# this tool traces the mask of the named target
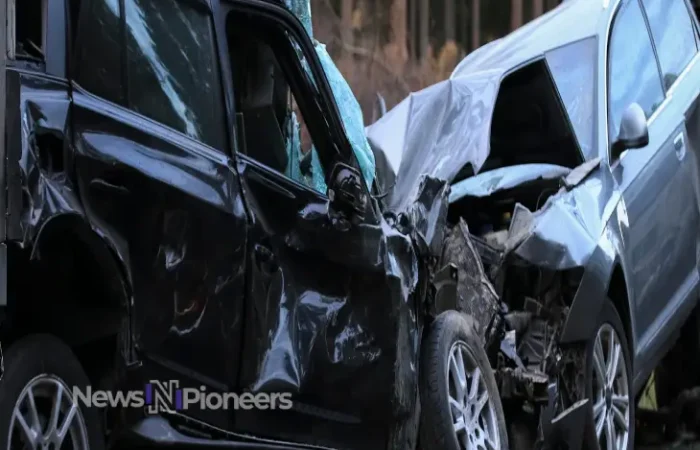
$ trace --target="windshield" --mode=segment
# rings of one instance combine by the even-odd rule
[[[546,58],[551,72],[577,137],[584,158],[588,160],[598,156],[595,146],[596,128],[596,91],[595,86],[596,64],[596,38],[592,37],[575,42],[558,48],[547,53]]]

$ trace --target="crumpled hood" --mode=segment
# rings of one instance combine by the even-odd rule
[[[379,184],[386,190],[386,205],[393,210],[402,210],[413,192],[417,189],[422,175],[451,182],[466,164],[471,164],[476,173],[488,158],[491,120],[503,71],[493,70],[470,74],[468,77],[449,79],[412,94],[375,123],[366,128],[366,133],[378,161],[377,175]]]
[[[456,183],[452,186],[449,201],[453,202],[465,197],[487,197],[499,191],[510,189],[523,184],[540,180],[553,180],[563,178],[573,171],[569,168],[557,165],[540,163],[534,164],[524,164],[499,168],[479,174]]]

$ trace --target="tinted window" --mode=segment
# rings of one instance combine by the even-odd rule
[[[324,173],[317,148],[330,148],[327,140],[330,136],[326,129],[319,133],[322,121],[318,109],[311,107],[314,85],[308,73],[310,69],[297,42],[277,25],[260,18],[230,12],[227,25],[236,107],[241,119],[238,123],[239,151],[260,163],[294,180],[323,194],[327,193]],[[292,53],[295,48],[301,60],[295,60]]]
[[[223,149],[225,128],[221,85],[219,80],[217,60],[213,40],[212,24],[209,15],[181,1],[171,0],[125,0],[127,23],[128,86],[129,104],[132,109],[161,123],[184,133],[215,148]]]
[[[697,51],[694,28],[684,0],[643,0],[651,28],[653,37],[657,50],[665,84],[669,88],[678,76],[688,64]]]
[[[596,116],[595,95],[596,39],[590,38],[553,50],[546,55],[547,61],[577,137],[583,154],[586,159],[598,156],[593,150],[595,134],[595,120]]]
[[[77,57],[75,69],[76,79],[81,86],[94,94],[117,103],[123,103],[124,95],[122,79],[121,48],[118,39],[120,35],[120,15],[119,0],[93,0],[88,3],[89,7],[87,11],[82,12],[80,27],[78,34],[79,45],[77,51]]]
[[[659,72],[650,37],[648,33],[645,20],[637,0],[631,0],[621,7],[616,17],[609,46],[609,83],[608,90],[609,112],[609,136],[611,141],[617,138],[621,116],[629,105],[636,102],[641,106],[648,119],[663,101],[664,95]]]

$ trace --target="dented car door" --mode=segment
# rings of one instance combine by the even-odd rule
[[[326,99],[331,95],[311,41],[290,13],[281,8],[266,5],[259,8],[239,6],[227,13],[227,32],[232,71],[237,120],[237,166],[249,215],[246,312],[240,389],[255,392],[292,392],[295,406],[291,411],[236,410],[234,421],[237,430],[270,437],[302,441],[313,438],[315,442],[334,447],[351,441],[363,446],[386,438],[386,419],[410,410],[416,391],[415,355],[409,346],[397,346],[398,339],[411,339],[416,328],[398,319],[410,317],[411,305],[400,299],[400,287],[389,284],[381,257],[380,226],[372,227],[372,214],[356,223],[332,220],[334,204],[325,185],[332,185],[332,169],[341,161],[337,148],[350,148],[341,129],[330,126],[337,117]],[[296,128],[297,119],[308,131],[311,143],[304,140],[305,132]],[[318,160],[304,167],[306,158],[314,158],[317,151]],[[408,398],[395,398],[405,390],[412,393]],[[286,89],[287,95],[274,94]],[[280,107],[288,112],[279,115]]]
[[[133,289],[132,315],[134,339],[152,379],[178,378],[182,384],[207,385],[209,389],[229,391],[237,375],[244,275],[245,214],[229,157],[225,154],[227,138],[214,43],[212,12],[177,0],[125,0],[123,12],[113,0],[84,1],[78,33],[77,64],[73,87],[73,123],[78,187],[91,225],[102,232],[120,259]],[[128,20],[119,20],[124,12]]]

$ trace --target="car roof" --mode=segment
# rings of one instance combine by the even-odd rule
[[[495,70],[506,72],[529,61],[539,57],[548,51],[583,39],[597,36],[605,27],[601,27],[601,21],[607,21],[612,6],[604,5],[604,0],[565,0],[561,5],[504,37],[491,42],[470,53],[455,69],[451,78],[456,78],[478,72],[489,70]]]

